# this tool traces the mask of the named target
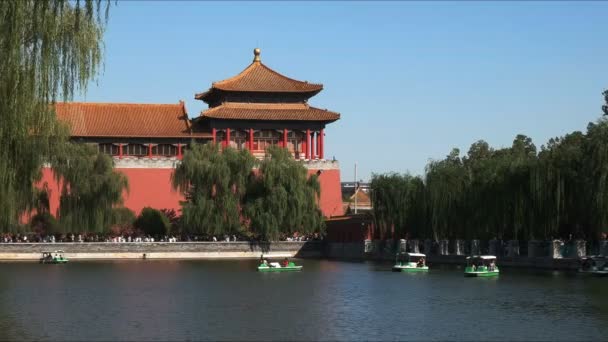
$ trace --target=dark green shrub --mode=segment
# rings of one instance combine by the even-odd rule
[[[164,235],[168,234],[171,224],[168,218],[160,211],[156,209],[148,207],[145,207],[137,218],[134,223],[135,228],[136,228],[148,235],[155,236]]]

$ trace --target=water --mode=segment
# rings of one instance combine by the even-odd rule
[[[298,273],[255,273],[256,261],[142,261],[72,262],[66,265],[44,265],[29,263],[0,263],[0,340],[350,340],[598,340],[608,338],[608,279],[582,276],[570,273],[526,271],[504,268],[499,278],[464,278],[461,270],[454,267],[433,268],[429,274],[392,273],[388,264],[301,260],[305,271]]]

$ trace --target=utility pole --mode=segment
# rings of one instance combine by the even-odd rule
[[[357,164],[355,161],[354,178],[354,185],[355,189],[354,196],[355,197],[354,202],[354,213],[357,214],[357,193],[358,189],[357,178]]]

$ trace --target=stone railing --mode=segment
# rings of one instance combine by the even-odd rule
[[[334,160],[306,160],[300,159],[301,163],[308,169],[321,170],[338,170],[340,167],[338,161]]]
[[[495,255],[500,258],[517,258],[521,257],[558,259],[565,258],[580,258],[591,254],[608,256],[608,240],[600,240],[590,251],[587,240],[574,240],[567,243],[559,240],[546,241],[532,240],[522,246],[518,240],[503,241],[499,240],[484,241],[480,240],[440,240],[436,242],[429,240],[402,239],[398,241],[393,251],[417,253],[421,252],[429,255],[446,256],[450,255],[455,256],[488,254]],[[396,243],[392,240],[366,240],[364,249],[366,254],[373,255],[386,254],[386,250]]]
[[[158,156],[146,157],[123,156],[122,158],[114,156],[113,159],[116,168],[149,168],[160,169],[158,168],[172,169],[176,167],[179,161],[176,157],[166,157]]]
[[[151,156],[153,157],[144,156],[140,157],[130,156],[123,156],[122,158],[115,156],[113,158],[116,168],[175,168],[180,161],[180,160],[175,157]],[[312,159],[310,160],[298,159],[307,169],[322,170],[339,170],[340,166],[338,160]]]
[[[324,245],[322,241],[292,242],[281,241],[273,242],[240,242],[133,242],[115,243],[108,242],[38,243],[0,243],[0,260],[38,260],[43,252],[51,252],[57,250],[62,250],[68,259],[140,259],[145,258],[149,259],[160,258],[190,259],[221,258],[259,258],[262,253],[281,254],[287,254],[299,257],[321,257]]]

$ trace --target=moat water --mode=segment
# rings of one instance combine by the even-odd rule
[[[390,263],[363,263],[313,260],[297,260],[305,266],[301,273],[257,273],[255,260],[207,261],[142,261],[73,262],[65,265],[45,265],[30,263],[0,263],[0,340],[256,340],[564,340],[605,340],[608,336],[608,278],[585,277],[574,273],[535,271],[503,268],[498,278],[463,278],[462,269],[454,267],[434,267],[429,274],[390,273]]]

